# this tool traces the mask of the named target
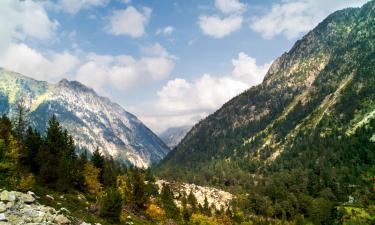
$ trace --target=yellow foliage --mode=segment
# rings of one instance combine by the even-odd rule
[[[154,220],[163,220],[161,219],[165,218],[165,214],[166,215],[164,210],[156,205],[154,204],[150,204],[147,209],[146,212],[148,215],[148,216]]]
[[[85,185],[88,192],[95,195],[100,195],[102,191],[102,187],[100,181],[99,183],[99,179],[100,169],[97,168],[90,163],[87,163],[85,166],[84,171],[84,175]]]
[[[190,220],[189,224],[192,225],[217,225],[219,224],[214,221],[209,217],[205,216],[201,214],[193,214],[190,219]]]
[[[117,178],[117,185],[118,189],[121,194],[124,200],[125,196],[126,184],[126,177],[123,175],[119,176]]]
[[[35,178],[33,174],[29,173],[29,174],[21,176],[21,179],[19,183],[18,188],[19,190],[24,192],[27,191],[31,190],[34,186],[36,182]]]

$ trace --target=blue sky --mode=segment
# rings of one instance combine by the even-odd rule
[[[93,88],[101,95],[109,97],[129,111],[135,114],[157,133],[169,127],[193,124],[217,109],[226,101],[250,87],[260,83],[273,60],[292,47],[293,43],[300,38],[333,11],[348,7],[359,7],[367,0],[194,0],[45,0],[35,1],[1,0],[0,5],[0,66],[38,79],[56,83],[63,78],[79,81]]]

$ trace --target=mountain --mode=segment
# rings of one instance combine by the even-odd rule
[[[37,81],[19,74],[2,69],[0,69],[0,112],[5,113],[12,112],[17,101],[23,96],[30,111],[29,116],[33,124],[39,131],[43,133],[50,117],[55,114],[63,127],[67,129],[74,138],[77,145],[80,149],[86,148],[92,152],[97,146],[105,154],[124,161],[138,167],[146,167],[161,160],[169,151],[168,147],[148,128],[135,116],[124,110],[122,107],[106,98],[98,96],[94,90],[89,88],[78,82],[64,79],[56,84],[52,84],[42,81]]]
[[[309,196],[316,197],[327,188],[334,193],[335,200],[347,201],[347,196],[353,192],[348,186],[358,184],[369,175],[371,166],[375,164],[375,5],[375,1],[370,1],[361,8],[350,8],[333,13],[295,44],[289,52],[285,53],[274,62],[260,85],[253,87],[226,103],[220,109],[194,126],[182,141],[155,169],[159,176],[204,185],[220,186],[234,191],[247,190],[257,191],[271,199],[274,204],[290,200],[290,196],[301,191]],[[271,192],[270,187],[278,189],[280,193]]]
[[[169,128],[158,136],[164,141],[170,149],[172,149],[178,145],[178,144],[185,136],[191,128],[191,126],[182,126],[178,127],[173,127]]]

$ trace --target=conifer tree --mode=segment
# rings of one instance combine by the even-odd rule
[[[23,143],[25,137],[26,131],[28,127],[28,121],[26,117],[27,117],[28,110],[26,106],[26,97],[24,96],[22,96],[16,104],[15,113],[14,124],[15,136],[21,144],[22,143]]]
[[[162,188],[161,195],[161,199],[163,206],[164,209],[168,218],[175,219],[173,220],[180,221],[181,219],[180,212],[175,203],[174,204],[173,194],[168,184],[164,184]]]
[[[192,191],[190,191],[190,192],[187,199],[188,204],[191,206],[192,212],[196,212],[198,207],[197,199],[196,198]]]
[[[35,174],[38,173],[39,169],[38,163],[36,159],[36,157],[38,154],[40,147],[42,144],[42,138],[38,131],[34,130],[30,125],[26,132],[24,143],[24,146],[23,146],[20,160],[23,166],[25,167],[31,172]]]
[[[121,194],[118,190],[117,188],[110,188],[106,193],[106,194],[101,201],[100,208],[100,216],[109,220],[116,223],[120,221],[120,217],[122,209],[122,206],[123,202]]]

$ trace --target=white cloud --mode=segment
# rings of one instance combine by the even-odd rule
[[[148,105],[147,108],[155,108],[155,110],[139,111],[138,113],[143,121],[156,131],[159,132],[171,126],[191,125],[219,108],[223,104],[232,98],[250,87],[261,83],[271,63],[261,65],[257,65],[255,59],[243,53],[239,53],[238,58],[232,60],[233,68],[232,74],[224,76],[213,76],[209,74],[204,74],[196,80],[190,82],[181,78],[177,78],[168,82],[158,93],[159,99],[151,105]]]
[[[70,72],[79,64],[79,59],[75,56],[67,52],[59,53],[53,53],[48,57],[43,55],[37,51],[31,48],[24,44],[10,44],[6,50],[0,54],[0,66],[10,70],[18,72],[25,75],[30,76],[36,79],[49,81],[53,82],[57,81],[63,77],[68,77]]]
[[[56,2],[56,8],[61,9],[66,12],[73,14],[74,14],[81,10],[82,9],[86,9],[90,7],[105,6],[108,2],[108,0],[59,0],[57,4]]]
[[[5,0],[1,0],[0,3],[0,49],[3,49],[14,40],[23,40],[27,38],[32,38],[40,40],[46,40],[50,39],[54,36],[54,32],[58,25],[58,21],[51,21],[48,16],[42,4],[35,1],[23,1]]]
[[[215,0],[215,7],[224,13],[239,13],[243,12],[246,8],[246,5],[242,3],[238,0]]]
[[[153,82],[161,80],[165,78],[170,74],[174,67],[174,58],[158,43],[150,46],[148,50],[143,50],[145,55],[137,59],[128,55],[100,55],[93,53],[87,53],[80,51],[76,54],[72,54],[66,51],[61,53],[52,52],[42,53],[22,43],[18,44],[12,43],[2,52],[0,52],[0,66],[5,68],[34,78],[40,80],[45,80],[51,82],[56,82],[63,78],[67,78],[73,80],[77,80],[88,86],[92,87],[102,94],[107,94],[106,90],[116,89],[123,91],[149,84]]]
[[[264,38],[270,39],[277,35],[281,34],[285,36],[289,39],[293,39],[310,30],[314,27],[327,16],[334,11],[348,7],[360,6],[368,0],[334,0],[330,1],[322,0],[285,0],[278,4],[273,4],[271,11],[263,16],[254,18],[251,24],[251,29],[262,34]]]
[[[151,56],[160,56],[174,58],[174,56],[170,55],[166,49],[159,43],[156,43],[150,46],[146,46],[141,48],[141,52],[146,55]]]
[[[81,82],[96,89],[101,92],[108,86],[120,90],[127,90],[156,81],[166,78],[170,74],[174,67],[174,61],[167,52],[151,56],[147,56],[136,59],[131,56],[125,55],[112,56],[108,55],[102,55],[90,54],[86,62],[79,67],[76,74],[76,79]]]
[[[215,38],[222,38],[229,35],[235,31],[241,28],[243,20],[243,17],[239,15],[233,15],[226,17],[222,19],[218,16],[214,15],[215,16],[212,16],[203,15],[199,17],[199,25],[204,34],[211,36]]]
[[[242,52],[238,54],[238,59],[233,59],[232,62],[234,68],[232,72],[233,76],[237,79],[242,81],[250,85],[251,86],[261,83],[263,79],[263,75],[265,75],[270,65],[271,64],[267,63],[263,65],[257,65],[256,60],[257,59],[253,58]]]
[[[164,34],[162,35],[168,36],[172,35],[172,34],[175,30],[175,28],[171,26],[168,26],[162,29],[158,29],[155,33],[157,35]]]
[[[145,31],[145,27],[149,21],[152,11],[152,9],[145,7],[140,11],[133,7],[134,6],[130,6],[123,10],[115,10],[110,17],[110,23],[107,28],[108,32],[114,35],[128,35],[134,38],[138,38],[144,35]]]

